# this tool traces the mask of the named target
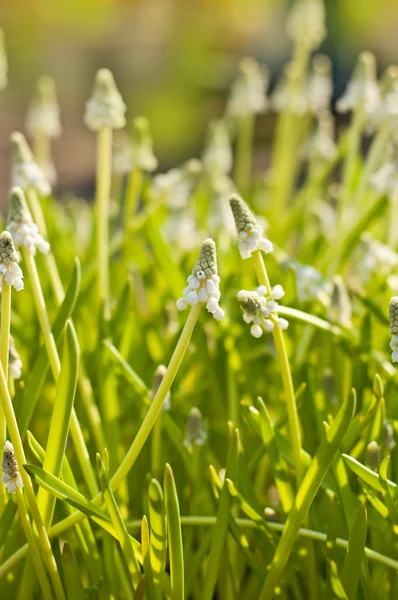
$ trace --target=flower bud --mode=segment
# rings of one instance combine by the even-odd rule
[[[19,187],[25,190],[29,187],[34,187],[41,195],[48,195],[51,191],[51,187],[43,172],[35,160],[23,134],[15,131],[11,136],[12,174],[12,187]]]
[[[141,116],[142,117],[136,117],[133,122],[132,145],[132,164],[133,168],[138,168],[148,172],[152,172],[157,169],[158,162],[153,151],[153,142],[150,132],[149,123],[146,118]]]
[[[201,412],[194,406],[190,411],[188,417],[186,428],[184,444],[186,447],[192,449],[193,446],[201,446],[205,443],[207,439],[207,435],[204,428],[203,420]]]
[[[125,115],[126,107],[124,102],[117,88],[111,71],[107,69],[101,69],[97,72],[91,98],[87,101],[84,119],[87,126],[93,131],[97,131],[104,127],[109,127],[113,129],[119,129],[124,127],[126,123]]]
[[[23,487],[23,482],[19,470],[17,461],[15,455],[13,446],[10,441],[7,440],[5,444],[4,449],[2,464],[2,470],[3,472],[2,481],[6,486],[9,493],[15,493],[17,487]]]
[[[264,68],[260,68],[259,64],[252,58],[244,58],[239,65],[239,74],[231,89],[231,93],[227,108],[227,114],[233,117],[243,117],[257,114],[264,111],[268,104],[266,96],[266,92],[269,80],[269,74],[268,70]]]

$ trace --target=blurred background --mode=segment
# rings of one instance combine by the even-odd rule
[[[290,55],[290,43],[285,33],[285,14],[293,2],[286,0],[51,0],[0,0],[0,26],[4,32],[9,65],[9,85],[0,95],[0,194],[3,199],[9,187],[9,135],[14,130],[25,131],[25,113],[39,75],[48,74],[56,79],[62,112],[63,134],[54,144],[54,155],[58,176],[58,192],[61,196],[67,189],[76,193],[91,194],[94,180],[95,137],[85,126],[83,120],[84,104],[90,93],[96,69],[110,67],[128,107],[129,120],[142,113],[150,120],[160,172],[200,153],[209,119],[223,114],[226,98],[240,58],[249,54],[268,66],[272,72],[271,89]],[[376,53],[379,71],[388,64],[398,62],[398,3],[394,0],[326,0],[328,38],[319,49],[332,58],[336,97],[342,92],[359,51],[366,49]],[[260,171],[267,166],[267,141],[272,134],[274,115],[268,113],[260,118],[256,130],[256,169]]]

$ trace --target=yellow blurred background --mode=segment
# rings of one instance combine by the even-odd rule
[[[270,67],[274,84],[289,56],[290,44],[284,30],[286,12],[293,2],[281,0],[0,0],[0,26],[4,32],[9,65],[9,85],[0,95],[0,192],[4,197],[9,185],[9,135],[14,130],[24,130],[25,113],[38,76],[48,73],[56,79],[62,111],[63,134],[54,146],[60,193],[70,190],[79,193],[90,193],[93,185],[95,139],[83,122],[84,104],[89,95],[96,70],[101,67],[110,67],[128,107],[129,119],[143,113],[150,121],[161,171],[199,153],[210,117],[222,115],[229,86],[241,56],[250,55]],[[359,51],[367,49],[376,53],[379,68],[398,61],[397,31],[398,27],[398,3],[394,0],[330,0],[326,2],[328,37],[320,49],[333,59],[336,96],[342,91]],[[257,128],[258,148],[257,169],[261,170],[273,121],[272,114],[261,118]]]

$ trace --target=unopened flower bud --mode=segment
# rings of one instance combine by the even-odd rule
[[[41,195],[48,195],[51,191],[51,187],[43,172],[34,159],[31,151],[24,136],[19,132],[14,132],[11,136],[12,172],[12,187],[21,187],[24,191],[29,187],[34,187]]]
[[[194,406],[190,411],[188,417],[186,428],[184,444],[186,447],[191,449],[194,446],[201,446],[205,443],[207,439],[207,435],[205,431],[204,426],[202,415],[200,411]]]
[[[378,470],[380,463],[380,447],[376,441],[371,441],[367,446],[366,450],[365,463],[368,467],[374,471]]]
[[[103,127],[109,127],[113,129],[119,129],[124,127],[126,123],[125,115],[126,107],[124,102],[117,88],[111,71],[107,69],[101,69],[97,72],[91,97],[86,104],[85,117],[84,117],[86,125],[93,131],[97,131]]]
[[[13,446],[10,441],[7,440],[5,444],[4,449],[2,464],[2,469],[3,473],[2,477],[2,481],[6,486],[9,493],[15,493],[17,487],[23,487],[23,482],[19,470],[17,461],[15,455]]]
[[[152,387],[150,395],[150,399],[153,400],[166,373],[167,369],[164,365],[159,365],[156,370],[152,385]],[[171,406],[171,394],[169,390],[163,402],[162,406],[162,410],[169,410]]]
[[[142,117],[136,117],[133,122],[132,143],[132,164],[133,168],[138,168],[148,172],[152,172],[157,169],[158,162],[153,151],[153,143],[147,118],[140,116]]]
[[[33,220],[25,199],[22,189],[18,187],[14,187],[11,191],[9,213],[7,225],[7,229],[12,236],[16,249],[23,245],[34,256],[37,249],[46,255],[50,251],[50,246],[48,242],[44,240]]]
[[[60,135],[62,129],[60,119],[60,108],[57,100],[57,96],[55,82],[53,78],[48,76],[43,76],[38,79],[36,89],[36,94],[31,103],[28,110],[26,125],[28,132],[33,136],[37,136],[44,135],[51,139],[56,138]]]

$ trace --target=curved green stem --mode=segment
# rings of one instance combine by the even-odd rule
[[[96,191],[97,229],[97,261],[99,288],[99,296],[104,313],[105,319],[109,320],[110,316],[109,297],[109,204],[111,189],[111,163],[112,141],[112,129],[108,127],[103,127],[98,131],[97,152]]]

